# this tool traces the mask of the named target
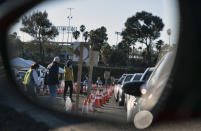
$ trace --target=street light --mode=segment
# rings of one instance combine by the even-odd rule
[[[169,37],[169,44],[170,46],[170,41],[171,29],[169,29],[171,28],[167,29],[167,33]]]
[[[69,17],[68,15],[67,18],[69,20],[68,23],[69,21],[68,25],[69,23],[68,31],[67,42],[68,44],[70,29],[69,31],[70,25],[70,21],[72,18],[71,14],[71,10],[75,8],[68,8],[70,11]]]

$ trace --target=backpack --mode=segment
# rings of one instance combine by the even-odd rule
[[[24,77],[24,79],[23,84],[27,86],[33,86],[34,85],[33,74],[32,76],[33,69],[29,69],[26,73]]]

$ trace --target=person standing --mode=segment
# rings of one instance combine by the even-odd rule
[[[89,80],[88,75],[86,75],[85,78],[84,84],[86,88],[86,93],[88,89],[88,84]]]
[[[98,77],[96,82],[97,86],[101,86],[103,83],[100,78],[101,77]]]
[[[52,63],[48,65],[47,70],[48,68],[47,79],[47,84],[50,90],[50,95],[52,98],[56,98],[57,94],[57,87],[59,84],[58,73],[59,75],[59,65],[60,59],[57,55],[57,57],[55,57]]]
[[[70,98],[73,103],[74,101],[72,98],[73,88],[73,84],[74,78],[72,64],[71,60],[69,60],[68,59],[67,64],[68,65],[64,66],[64,77],[65,83],[64,94],[63,98],[64,96],[64,101],[66,101],[66,94],[68,90],[68,87],[70,87]]]
[[[24,78],[24,82],[23,82],[25,86],[25,91],[27,91],[29,95],[34,96],[36,96],[37,92],[37,87],[41,85],[39,84],[41,84],[39,80],[37,71],[39,67],[39,64],[37,63],[33,64],[32,64],[30,68],[26,73]]]

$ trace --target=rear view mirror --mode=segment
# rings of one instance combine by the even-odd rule
[[[123,88],[124,93],[135,96],[139,97],[143,94],[141,94],[141,90],[140,87],[146,82],[142,81],[135,81],[133,82],[129,82],[124,85]]]

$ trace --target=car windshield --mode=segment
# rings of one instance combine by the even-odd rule
[[[130,81],[130,79],[131,79],[133,75],[130,75],[126,76],[124,83],[125,82]]]
[[[133,80],[133,81],[140,80],[140,79],[142,76],[142,74],[136,74]]]
[[[125,77],[121,77],[119,81],[117,82],[121,83],[122,83],[122,82],[124,78]]]

